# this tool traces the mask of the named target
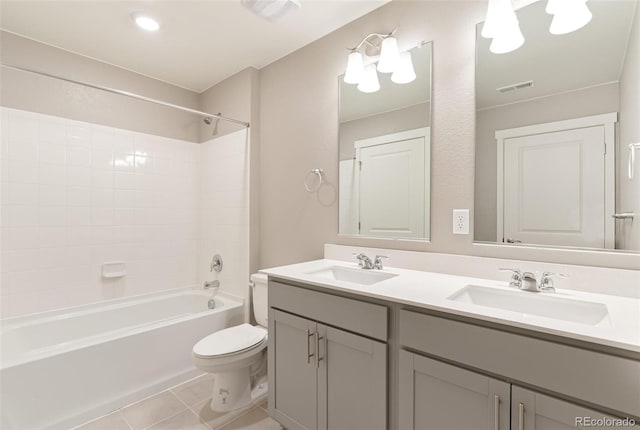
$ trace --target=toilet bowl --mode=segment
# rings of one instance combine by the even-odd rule
[[[259,390],[254,390],[255,381],[262,375],[266,373],[267,323],[267,276],[260,274],[255,274],[250,277],[253,294],[253,307],[256,320],[260,325],[254,326],[246,323],[215,332],[199,341],[193,348],[192,355],[192,361],[197,368],[205,372],[214,374],[212,400],[210,406],[213,411],[226,412],[244,407],[250,404],[254,397],[266,391],[266,386]]]

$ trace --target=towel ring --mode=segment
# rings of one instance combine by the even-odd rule
[[[318,191],[322,184],[324,175],[323,169],[319,168],[314,168],[316,169],[311,169],[306,175],[304,181],[304,186],[306,190],[310,193],[312,193]],[[317,176],[318,180],[317,186],[314,188],[310,187],[308,183],[310,175],[314,175]]]

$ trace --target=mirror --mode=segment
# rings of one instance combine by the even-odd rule
[[[357,85],[347,84],[339,76],[339,146],[340,150],[339,169],[339,234],[381,238],[428,239],[430,220],[430,136],[431,114],[431,43],[423,43],[409,50],[417,79],[401,85],[391,81],[391,75],[379,73],[380,89],[373,93],[365,93],[358,90]]]
[[[491,40],[481,37],[482,23],[477,26],[476,101],[476,156],[474,241],[580,248],[633,251],[640,251],[640,145],[633,160],[631,144],[640,142],[640,13],[636,0],[591,1],[587,4],[593,16],[591,21],[579,30],[563,35],[552,35],[549,30],[553,17],[545,12],[546,1],[536,1],[516,11],[525,42],[519,49],[505,54],[495,54],[489,51]]]

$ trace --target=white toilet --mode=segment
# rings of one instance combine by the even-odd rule
[[[212,411],[225,412],[241,408],[250,404],[252,400],[253,382],[266,373],[266,359],[268,311],[267,298],[267,276],[263,274],[253,274],[250,279],[253,292],[253,310],[254,316],[259,326],[253,326],[249,324],[243,324],[218,331],[202,339],[193,347],[192,360],[196,367],[205,372],[215,374],[211,406]],[[254,389],[254,397],[266,391],[266,382]]]

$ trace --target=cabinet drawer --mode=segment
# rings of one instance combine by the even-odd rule
[[[285,284],[269,279],[268,297],[269,307],[283,310],[299,315],[353,332],[384,341],[388,340],[387,307],[319,292],[312,290]]]
[[[491,373],[538,387],[638,417],[640,413],[640,362],[544,340],[424,314],[403,310],[400,314],[400,345],[450,360]]]

